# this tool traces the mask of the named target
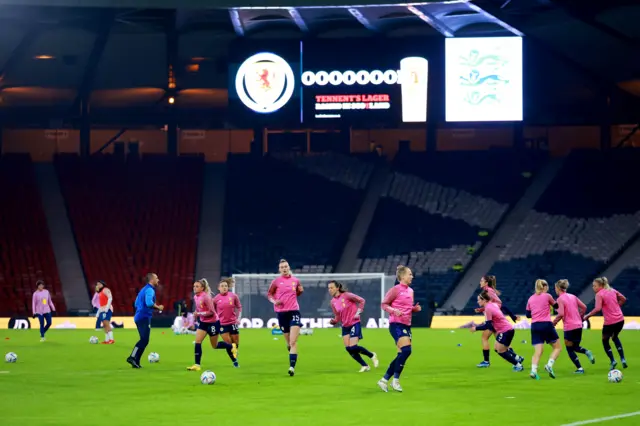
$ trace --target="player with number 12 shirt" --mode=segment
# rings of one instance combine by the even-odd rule
[[[303,293],[303,288],[298,278],[292,275],[290,266],[286,259],[281,259],[279,263],[279,270],[280,276],[273,280],[268,290],[268,300],[274,305],[274,309],[277,315],[279,326],[283,333],[289,354],[289,367],[288,374],[292,377],[295,373],[295,368],[298,357],[298,352],[297,341],[300,333],[301,325],[301,317],[297,298]]]
[[[342,322],[342,335],[345,347],[350,356],[361,365],[360,373],[370,371],[370,367],[364,360],[361,355],[371,358],[373,365],[377,368],[379,364],[376,354],[359,345],[359,341],[363,338],[360,317],[365,305],[365,299],[347,291],[343,284],[334,280],[329,282],[328,287],[329,294],[332,296],[331,305],[334,316],[330,321],[332,325]]]

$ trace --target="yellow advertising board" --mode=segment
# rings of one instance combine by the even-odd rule
[[[434,316],[431,324],[431,328],[440,329],[454,329],[459,328],[463,325],[473,321],[477,324],[484,322],[484,317],[479,315],[475,316]],[[640,330],[640,317],[625,317],[625,329],[631,329]],[[603,318],[600,316],[589,318],[590,327],[584,326],[587,328],[601,330],[603,325]],[[516,329],[530,329],[530,320],[524,317],[515,325]],[[558,329],[562,329],[562,322],[557,327]]]
[[[96,329],[96,317],[59,317],[53,316],[51,329]],[[39,321],[30,317],[14,317],[12,318],[0,318],[0,328],[5,329],[18,329],[39,328]],[[111,322],[116,327],[120,327],[128,329],[136,329],[133,317],[112,317]]]

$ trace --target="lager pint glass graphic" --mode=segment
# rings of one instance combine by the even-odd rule
[[[400,61],[402,121],[405,122],[426,122],[427,118],[427,98],[428,76],[428,63],[427,59],[420,57],[407,57]]]

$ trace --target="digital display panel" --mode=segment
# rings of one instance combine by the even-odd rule
[[[494,38],[446,38],[445,43],[445,114],[447,122],[478,122],[523,121],[523,57],[521,37],[496,37]]]

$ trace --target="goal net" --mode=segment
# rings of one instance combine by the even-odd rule
[[[395,283],[395,277],[379,273],[320,273],[298,274],[294,272],[294,276],[299,279],[304,289],[304,293],[299,298],[302,326],[310,328],[325,328],[332,327],[329,322],[333,315],[330,303],[331,298],[327,288],[329,282],[333,280],[341,282],[349,291],[363,297],[366,301],[364,310],[361,316],[362,326],[368,328],[377,328],[388,327],[388,314],[381,309],[381,303],[385,294]],[[272,281],[281,275],[275,274],[234,274],[235,285],[234,291],[239,297],[243,307],[242,314],[241,327],[250,328],[272,327],[277,326],[277,321],[273,306],[267,299],[267,292]]]

